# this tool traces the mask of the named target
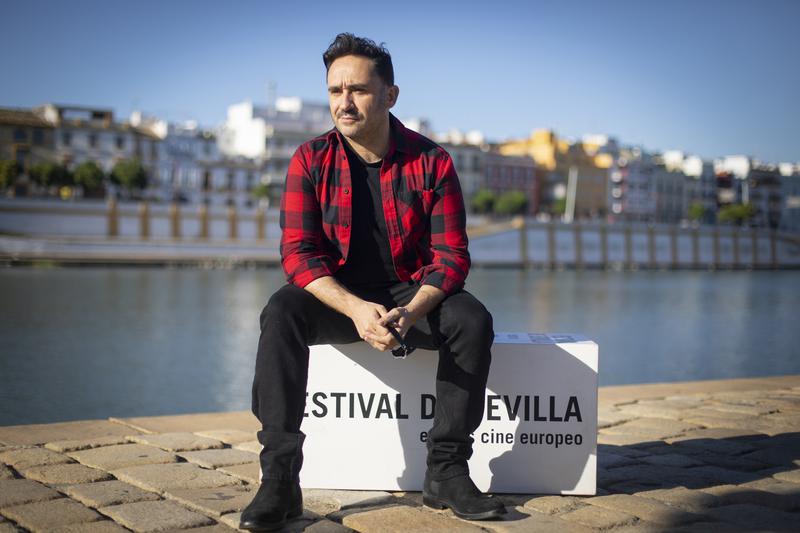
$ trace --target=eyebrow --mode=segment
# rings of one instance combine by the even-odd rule
[[[369,87],[365,84],[351,84],[346,87],[352,91],[357,90],[365,90]],[[341,89],[341,86],[337,85],[331,85],[328,87],[328,91],[337,90]]]

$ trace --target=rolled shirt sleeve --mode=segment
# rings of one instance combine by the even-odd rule
[[[412,277],[421,283],[437,287],[449,295],[463,288],[471,263],[468,247],[468,239],[466,231],[466,215],[463,197],[458,178],[450,156],[445,151],[438,161],[433,191],[433,203],[430,220],[430,244],[433,259],[431,263],[420,268]]]
[[[288,282],[303,288],[315,279],[333,274],[336,270],[334,258],[326,251],[325,238],[323,233],[320,207],[316,192],[316,188],[306,162],[306,158],[302,147],[295,152],[290,161],[281,201],[280,222],[282,233],[280,245],[281,263]]]

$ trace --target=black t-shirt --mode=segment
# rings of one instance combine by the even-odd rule
[[[394,267],[383,210],[380,188],[380,173],[381,161],[374,163],[367,163],[345,142],[345,147],[351,172],[352,216],[350,246],[346,263],[336,272],[335,277],[347,286],[362,288],[381,288],[400,282]]]

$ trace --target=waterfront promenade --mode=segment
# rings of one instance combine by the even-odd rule
[[[597,497],[502,495],[512,511],[501,521],[467,522],[454,517],[450,511],[435,511],[422,506],[419,493],[306,490],[304,517],[291,523],[284,531],[337,532],[396,532],[676,531],[800,531],[800,375],[765,378],[607,387],[600,389]],[[189,530],[201,533],[232,531],[258,480],[256,421],[249,411],[72,422],[0,428],[0,533],[23,530],[72,532],[167,531]]]

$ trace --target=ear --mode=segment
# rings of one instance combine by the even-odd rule
[[[396,104],[399,94],[399,88],[397,85],[393,85],[387,89],[386,94],[386,100],[387,108],[392,108]]]

